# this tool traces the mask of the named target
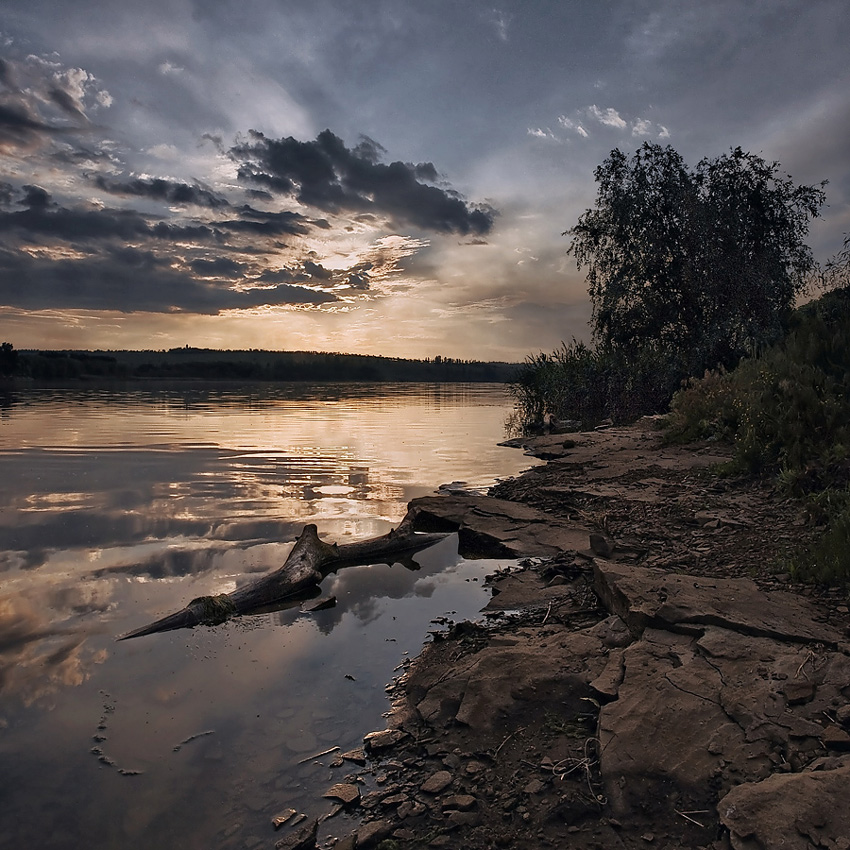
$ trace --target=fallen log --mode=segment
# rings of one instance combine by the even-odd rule
[[[423,549],[445,538],[445,533],[414,533],[412,517],[408,514],[399,526],[384,536],[347,544],[329,544],[319,539],[316,524],[306,525],[282,567],[228,594],[197,597],[181,610],[118,637],[119,641],[135,637],[199,625],[217,625],[237,615],[251,613],[263,607],[295,597],[315,588],[330,571],[349,566],[382,562],[388,557]]]

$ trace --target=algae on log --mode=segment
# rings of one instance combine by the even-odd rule
[[[282,567],[230,593],[193,599],[185,608],[117,638],[121,640],[198,625],[217,625],[236,615],[249,613],[271,604],[296,596],[318,585],[326,574],[334,569],[379,561],[388,556],[423,549],[445,538],[445,533],[420,534],[414,532],[412,519],[409,512],[398,527],[384,536],[348,544],[329,544],[319,539],[316,524],[306,525]]]

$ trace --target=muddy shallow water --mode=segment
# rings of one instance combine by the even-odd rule
[[[403,516],[408,501],[456,479],[481,488],[530,465],[518,451],[498,447],[510,402],[501,386],[473,385],[296,385],[243,388],[21,390],[6,398],[0,420],[0,847],[252,847],[272,844],[271,817],[288,808],[317,816],[331,807],[318,795],[350,770],[308,757],[331,747],[354,748],[368,731],[381,727],[388,707],[384,687],[407,657],[417,654],[435,618],[472,616],[486,600],[481,578],[505,562],[463,560],[452,536],[406,563],[351,568],[327,576],[321,592],[337,596],[337,607],[304,616],[296,607],[241,619],[224,626],[163,634],[116,644],[114,638],[203,594],[227,592],[252,575],[280,565],[304,522],[316,522],[323,537],[346,542],[384,533]],[[334,819],[323,830],[333,835]]]

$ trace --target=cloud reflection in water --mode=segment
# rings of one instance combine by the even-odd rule
[[[80,844],[103,832],[103,811],[134,813],[112,819],[102,847],[173,841],[175,835],[192,835],[206,846],[221,844],[219,830],[234,821],[268,827],[269,808],[287,801],[308,812],[319,798],[310,766],[296,764],[304,754],[334,743],[353,748],[386,709],[383,687],[405,651],[416,654],[433,617],[453,610],[474,612],[485,598],[472,579],[487,566],[462,561],[452,538],[402,564],[354,567],[326,577],[321,592],[337,595],[337,608],[305,616],[294,605],[215,628],[171,633],[116,646],[111,638],[175,609],[195,596],[229,590],[260,572],[280,567],[304,522],[316,522],[323,538],[348,542],[384,533],[404,515],[407,501],[453,479],[483,484],[528,465],[520,453],[497,447],[507,404],[500,390],[445,388],[317,388],[274,387],[245,393],[199,390],[134,392],[21,390],[0,421],[0,461],[5,469],[0,512],[0,750],[16,767],[2,802],[13,823],[21,824],[14,840],[37,845],[50,822]],[[106,696],[117,704],[104,746],[116,763],[146,771],[123,786],[103,777],[104,767],[88,754]],[[175,756],[172,745],[208,727],[217,734]],[[246,812],[244,799],[264,801]],[[35,804],[46,819],[28,815]]]

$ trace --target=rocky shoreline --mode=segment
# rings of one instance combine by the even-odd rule
[[[412,503],[420,531],[458,530],[462,555],[523,557],[520,568],[490,576],[493,596],[479,623],[459,623],[425,649],[392,688],[394,704],[387,729],[367,736],[362,752],[346,754],[352,765],[363,765],[327,793],[353,821],[351,832],[333,843],[341,850],[375,847],[650,848],[820,848],[848,850],[850,844],[850,615],[845,594],[790,587],[780,559],[810,533],[798,505],[784,501],[765,483],[717,477],[710,469],[727,458],[718,445],[666,447],[650,418],[633,426],[522,440],[525,450],[549,461],[481,496],[459,493],[424,498]],[[315,823],[278,840],[280,849],[317,846]]]

